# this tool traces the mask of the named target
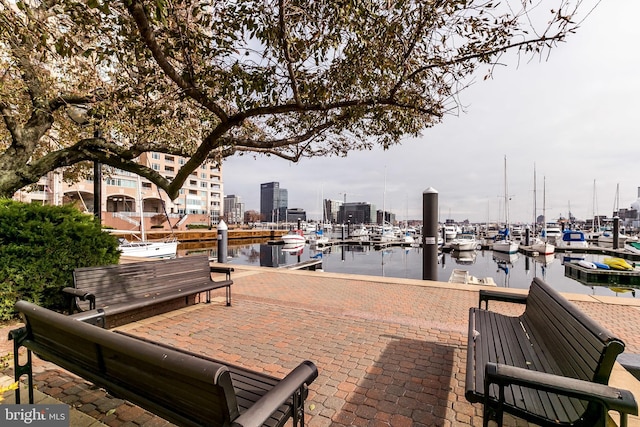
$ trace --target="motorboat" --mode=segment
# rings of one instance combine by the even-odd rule
[[[287,234],[281,236],[282,241],[286,244],[302,244],[306,243],[306,239],[304,235],[303,230],[293,230]]]
[[[146,240],[142,241],[129,241],[124,238],[119,238],[119,248],[122,256],[146,258],[176,258],[178,241],[175,239],[164,241],[150,241]]]
[[[624,248],[629,252],[640,254],[640,241],[631,241],[627,240],[625,243]]]
[[[558,224],[554,223],[547,223],[543,231],[543,238],[552,243],[555,243],[557,239],[562,237],[562,229]]]
[[[455,238],[459,234],[460,230],[456,225],[445,225],[444,228],[444,236],[445,240],[451,240]]]
[[[450,246],[453,250],[462,251],[469,251],[476,250],[480,244],[480,243],[476,238],[474,234],[470,233],[460,233],[450,242]]]
[[[561,239],[556,239],[555,246],[559,249],[583,249],[588,247],[588,243],[586,239],[583,231],[579,230],[563,230]]]

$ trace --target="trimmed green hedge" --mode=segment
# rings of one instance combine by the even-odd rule
[[[15,317],[14,304],[19,299],[24,299],[51,309],[62,310],[67,308],[61,290],[65,286],[73,286],[72,272],[76,267],[105,265],[118,263],[120,255],[117,238],[103,231],[93,216],[82,213],[72,206],[53,206],[21,203],[8,199],[0,199],[0,320],[8,320]]]

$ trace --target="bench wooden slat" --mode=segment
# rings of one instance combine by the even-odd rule
[[[86,311],[95,308],[104,308],[109,326],[114,326],[189,304],[194,301],[197,294],[206,293],[208,302],[210,291],[226,287],[226,304],[231,305],[230,288],[233,282],[229,279],[231,269],[211,266],[207,255],[197,255],[175,259],[159,260],[95,267],[78,268],[74,270],[74,288],[65,288],[64,291],[72,297],[71,311]],[[213,281],[212,271],[226,273],[228,280]]]
[[[557,376],[548,378],[572,378],[593,383],[607,384],[616,357],[624,348],[624,344],[603,327],[595,322],[540,279],[536,278],[532,283],[527,299],[503,297],[495,291],[491,294],[481,292],[479,305],[492,299],[527,304],[521,316],[510,316],[477,308],[470,308],[468,350],[467,369],[473,370],[466,375],[466,398],[472,402],[482,402],[488,410],[485,416],[501,420],[501,411],[505,410],[540,425],[592,425],[604,422],[603,411],[600,407],[603,403],[620,411],[626,417],[626,411],[637,411],[637,404],[630,393],[605,387],[601,390],[608,395],[589,396],[596,387],[583,387],[578,395],[573,396],[557,386],[547,386],[529,381],[543,381],[540,375],[523,375],[524,372],[543,372]],[[489,393],[485,395],[485,366],[491,366],[490,384]],[[520,380],[509,379],[510,383],[502,383],[512,372],[522,376]],[[499,406],[499,388],[504,388],[504,399]],[[517,368],[501,369],[495,363]],[[501,378],[499,372],[509,372]],[[617,395],[621,400],[608,398]]]
[[[240,417],[249,418],[256,415],[251,421],[266,426],[283,426],[294,413],[291,395],[301,393],[301,405],[294,412],[303,416],[306,385],[314,381],[318,374],[315,365],[308,361],[303,362],[282,380],[199,355],[124,334],[112,332],[83,322],[71,316],[65,316],[20,300],[15,307],[24,319],[25,327],[11,332],[10,336],[14,341],[15,380],[19,382],[21,375],[28,374],[30,403],[33,403],[33,382],[30,362],[23,366],[18,356],[22,347],[107,390],[114,395],[138,405],[176,424],[186,426],[229,426]],[[269,409],[270,414],[264,422],[261,414],[251,413],[255,405]],[[20,403],[19,389],[16,394],[16,403]]]

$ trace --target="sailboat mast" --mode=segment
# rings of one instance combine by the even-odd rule
[[[504,193],[505,201],[505,213],[506,227],[506,231],[509,232],[509,214],[508,193],[507,172],[507,165],[506,154],[504,157],[504,183],[505,195]]]
[[[547,228],[546,207],[546,176],[544,176],[543,179],[543,227],[545,239],[546,242],[547,236],[546,230]]]
[[[537,182],[536,173],[535,162],[534,165],[534,172],[533,176],[534,176],[533,198],[533,223],[532,221],[533,236],[537,235],[536,234],[536,230],[537,218],[536,219],[537,211]]]

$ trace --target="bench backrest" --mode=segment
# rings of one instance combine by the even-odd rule
[[[624,351],[624,343],[605,328],[597,323],[564,297],[539,278],[534,278],[530,288],[525,312],[522,317],[525,326],[534,329],[532,336],[544,342],[544,348],[551,353],[551,359],[556,363],[564,376],[600,383],[607,384],[617,356]]]
[[[114,396],[125,399],[151,411],[178,425],[197,426],[228,426],[239,414],[238,405],[229,371],[224,365],[99,328],[24,301],[18,301],[15,307],[23,318],[27,332],[21,343],[44,359],[52,362],[110,391]]]
[[[103,306],[107,303],[112,304],[127,302],[136,297],[161,293],[165,290],[177,289],[204,283],[205,279],[211,281],[211,276],[208,255],[198,255],[180,258],[139,262],[95,267],[86,267],[74,269],[74,288],[85,290],[95,295],[97,307]],[[78,307],[82,310],[89,310],[89,301],[77,300]]]

